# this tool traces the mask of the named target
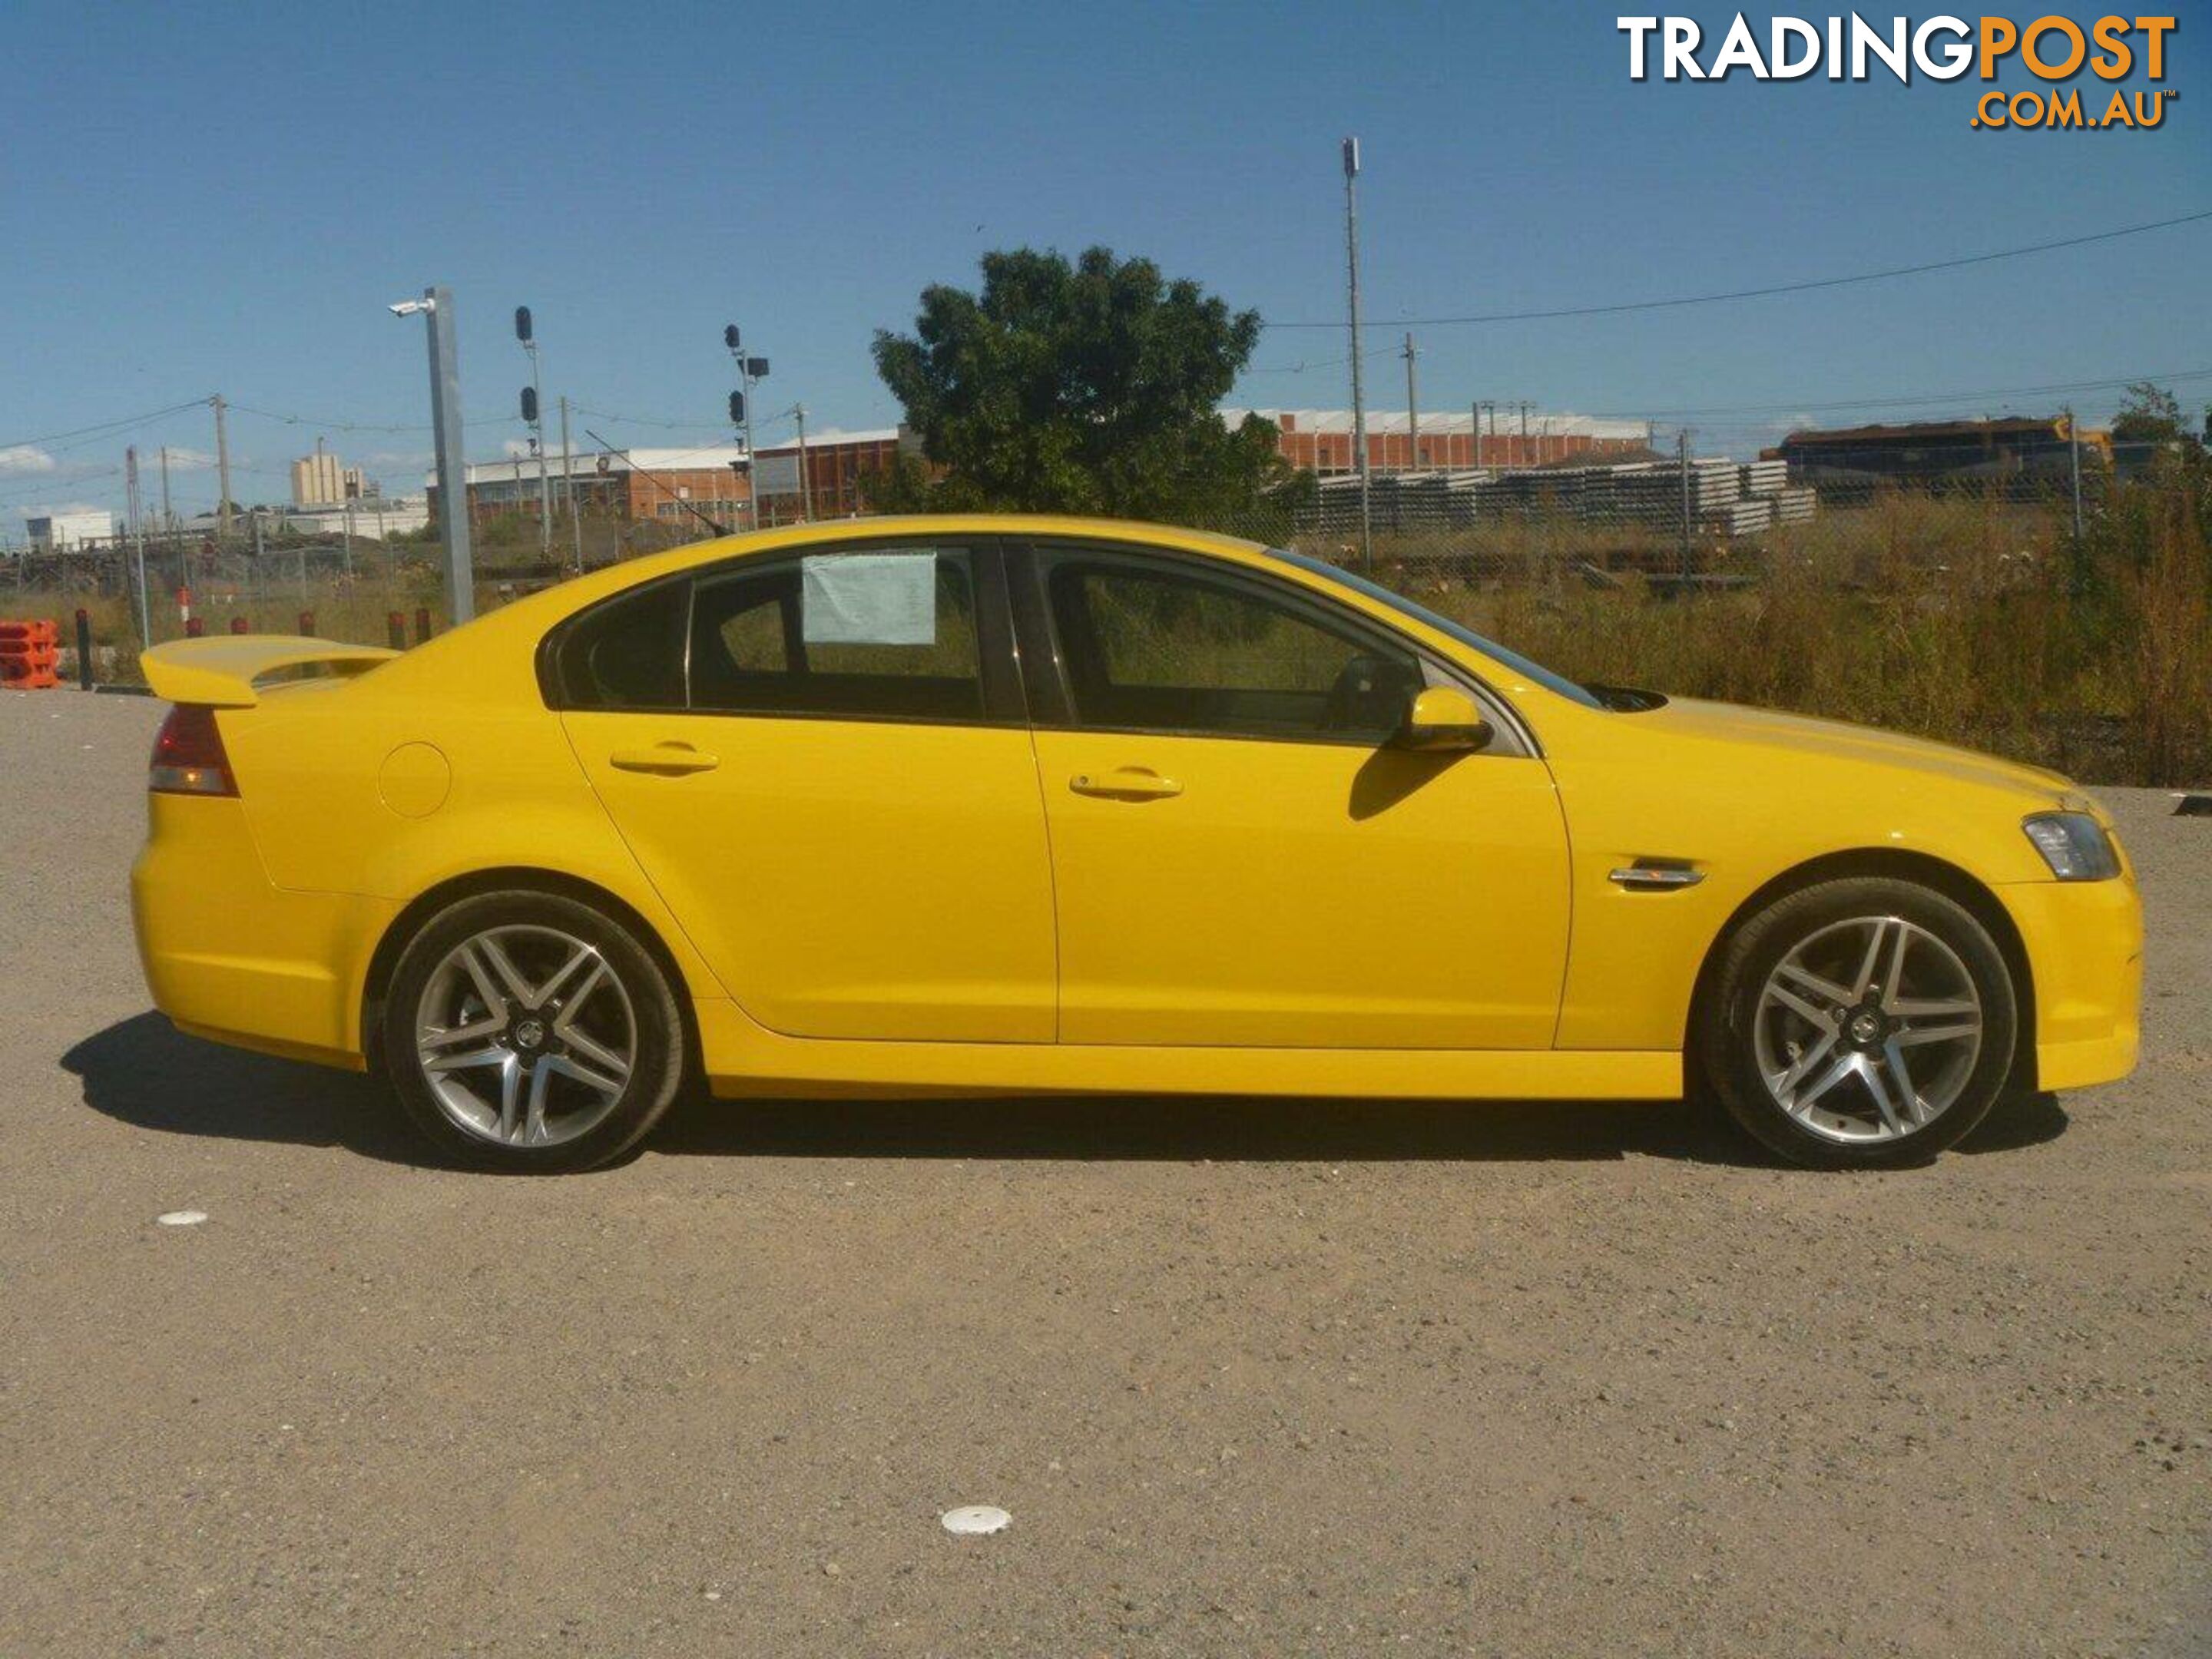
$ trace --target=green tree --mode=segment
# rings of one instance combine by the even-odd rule
[[[2166,444],[2186,436],[2182,411],[2175,394],[2150,381],[2135,383],[2127,388],[2127,397],[2115,417],[2111,431],[2114,441]]]
[[[939,284],[924,290],[913,336],[878,331],[872,350],[880,376],[902,404],[930,467],[909,460],[887,474],[872,496],[879,507],[1084,513],[1212,525],[1248,514],[1291,477],[1272,423],[1250,416],[1232,431],[1216,410],[1258,342],[1258,314],[1235,311],[1189,280],[1166,281],[1154,264],[1094,246],[1073,262],[1056,252],[1023,249],[985,254],[980,294]]]

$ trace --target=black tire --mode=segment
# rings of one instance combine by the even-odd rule
[[[677,991],[661,965],[626,927],[574,897],[514,890],[481,894],[460,900],[429,918],[409,943],[394,971],[384,1007],[380,1036],[385,1068],[399,1103],[416,1128],[451,1161],[472,1168],[512,1173],[550,1174],[590,1170],[620,1157],[647,1133],[683,1091],[689,1044]],[[595,1006],[614,1006],[630,1042],[629,1065],[618,1090],[585,1091],[574,1121],[588,1123],[569,1137],[544,1144],[516,1144],[466,1127],[435,1091],[417,1044],[417,1022],[434,975],[454,974],[448,961],[460,945],[495,930],[509,930],[498,937],[512,941],[553,934],[591,948],[613,980],[611,991],[602,981]],[[513,1032],[483,1037],[483,1052],[502,1046],[521,1060],[562,1049],[561,1037],[550,1031],[561,1006],[556,999],[535,1026],[544,1047],[524,1048]],[[593,971],[587,961],[562,990],[570,991]],[[577,1095],[574,1083],[549,1084],[549,1091]],[[535,1012],[510,998],[507,1012]],[[505,1079],[497,1063],[488,1067],[493,1080]],[[477,1003],[487,1025],[497,1018]]]
[[[1796,1164],[1826,1170],[1875,1169],[1922,1164],[1973,1131],[2004,1093],[2014,1063],[2019,1001],[2005,958],[1987,928],[1967,909],[1940,892],[1904,879],[1868,877],[1832,879],[1785,895],[1747,919],[1725,943],[1709,989],[1694,1015],[1689,1068],[1741,1128],[1767,1148]],[[1897,1115],[1902,1129],[1883,1129],[1887,1116],[1878,1110],[1884,1091],[1893,1105],[1905,1097],[1895,1073],[1883,1065],[1885,1035],[1912,1034],[1915,1022],[1884,1015],[1863,1035],[1846,1008],[1835,1021],[1837,1036],[1807,1079],[1815,1084],[1854,1051],[1879,1078],[1850,1072],[1798,1116],[1784,1107],[1762,1067],[1759,1045],[1774,1037],[1759,1034],[1763,1002],[1770,1020],[1791,1020],[1767,1002],[1769,979],[1795,951],[1832,939],[1839,949],[1876,938],[1875,922],[1907,922],[1942,944],[1949,957],[1917,939],[1913,945],[1940,974],[1962,970],[1978,1004],[1979,1045],[1970,1051],[1962,1041],[1930,1048],[1949,1069],[1942,1086],[1957,1092],[1923,1124],[1910,1105]],[[1798,1029],[1806,1041],[1784,1056],[1793,1060],[1826,1037],[1825,1028],[1808,1022]],[[1849,1138],[1844,1124],[1853,1119],[1887,1138]],[[1861,997],[1851,1006],[1873,1011],[1873,998]],[[1942,1028],[1934,1017],[1922,1023],[1928,1031]],[[1834,1000],[1814,998],[1826,1011]]]

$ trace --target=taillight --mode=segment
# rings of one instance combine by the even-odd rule
[[[238,793],[212,708],[201,705],[181,704],[174,706],[157,734],[149,763],[150,792],[234,797]]]

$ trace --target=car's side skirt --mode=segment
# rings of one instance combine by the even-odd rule
[[[1360,1049],[1026,1044],[798,1039],[766,1031],[730,1002],[704,999],[696,1003],[705,1068],[713,1093],[724,1097],[805,1095],[848,1097],[957,1092],[1230,1094],[1479,1099],[1676,1099],[1683,1091],[1682,1056],[1674,1051]]]

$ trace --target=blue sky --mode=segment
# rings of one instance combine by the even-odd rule
[[[224,392],[242,500],[280,500],[285,462],[317,438],[411,491],[429,447],[427,422],[422,328],[384,310],[434,280],[456,289],[471,456],[499,454],[527,368],[507,326],[515,303],[534,307],[552,397],[635,419],[589,422],[617,443],[711,443],[730,381],[719,331],[733,319],[775,365],[758,409],[806,404],[811,428],[890,425],[897,413],[868,362],[873,329],[907,326],[925,283],[972,281],[980,252],[1019,243],[1143,253],[1273,319],[1334,320],[1344,304],[1338,139],[1363,138],[1362,223],[1373,404],[1401,407],[1401,319],[1637,300],[1814,278],[2009,247],[2212,208],[2212,21],[2182,11],[2165,83],[2184,93],[2156,132],[1995,133],[1967,126],[1978,82],[1632,84],[1615,8],[1576,3],[737,7],[112,5],[15,0],[0,59],[0,216],[11,243],[0,331],[0,534],[18,535],[26,506],[120,502],[122,446],[212,448],[205,410],[11,455],[5,446]],[[1594,413],[1692,411],[1700,448],[1747,453],[1797,418],[1843,402],[2212,369],[2212,221],[2120,241],[1852,289],[1619,317],[1418,330],[1424,408],[1491,398]],[[1347,400],[1342,331],[1276,329],[1267,333],[1237,397],[1259,405],[1340,406]],[[1966,398],[1834,418],[2055,406],[2050,398]],[[179,504],[211,502],[212,478],[179,463]],[[2116,394],[2085,392],[2084,413],[2108,412]],[[1694,8],[1716,40],[1731,13]],[[2181,387],[2201,408],[2212,377]]]

